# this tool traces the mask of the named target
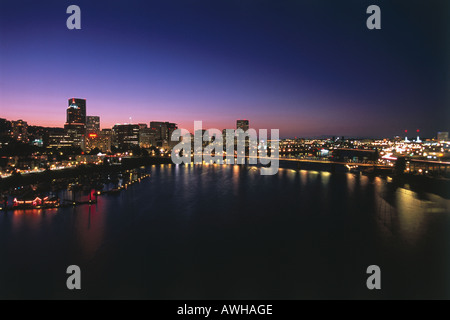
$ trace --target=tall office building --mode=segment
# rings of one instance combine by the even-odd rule
[[[86,131],[88,134],[91,133],[99,133],[100,129],[100,117],[98,116],[87,116],[86,119]]]
[[[249,120],[237,120],[236,123],[236,129],[242,129],[245,133],[249,128]]]
[[[112,129],[113,134],[114,138],[114,142],[115,146],[121,149],[125,149],[129,150],[129,149],[134,147],[139,146],[139,125],[135,124],[116,124]]]
[[[72,98],[68,100],[67,116],[67,120],[66,123],[69,124],[82,124],[86,125],[86,99]]]
[[[174,123],[166,122],[161,122],[153,121],[151,122],[150,123],[150,129],[154,132],[157,145],[163,147],[171,147],[177,144],[179,142],[171,142],[170,139],[173,132],[175,130],[179,127]]]
[[[156,146],[156,130],[154,130],[150,128],[148,128],[147,124],[140,123],[139,126],[139,146],[142,148],[149,148],[152,146]]]
[[[111,130],[110,128],[108,132],[103,130],[98,132],[93,132],[87,133],[86,138],[86,151],[91,151],[96,148],[98,148],[101,152],[105,153],[111,151]]]
[[[67,117],[66,122],[64,126],[66,133],[70,138],[73,147],[80,147],[83,151],[85,148],[86,120],[86,100],[77,98],[71,98],[68,100]]]

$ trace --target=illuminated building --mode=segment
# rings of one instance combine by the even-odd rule
[[[157,130],[154,130],[150,128],[148,128],[146,124],[139,124],[139,146],[142,148],[149,148],[152,146],[156,146],[156,134]]]
[[[41,139],[35,139],[30,143],[33,145],[38,147],[42,147],[44,144],[43,145],[43,140]]]
[[[165,122],[160,122],[152,121],[154,122],[150,122],[150,128],[155,135],[155,138],[157,146],[164,147],[172,147],[178,143],[179,142],[174,142],[170,141],[170,138],[174,130],[178,128],[176,124],[175,123]]]
[[[407,132],[409,131],[405,130],[405,141],[404,139],[405,143],[406,143],[410,142],[407,137]]]
[[[70,140],[72,143],[72,147],[78,147],[82,149],[83,151],[85,148],[85,125],[81,124],[65,124],[64,129],[65,127],[66,135],[70,136]]]
[[[69,107],[68,105],[67,112],[67,119],[66,123],[69,124],[82,124],[86,125],[86,99],[72,98],[68,100]]]
[[[105,153],[110,152],[111,150],[111,134],[107,132],[99,132],[98,133],[94,132],[87,133],[86,138],[86,151],[88,152],[96,148],[98,148],[100,152]]]
[[[139,145],[139,125],[135,124],[117,124],[112,128],[114,139],[114,145],[120,149],[129,149],[135,147]]]
[[[16,121],[11,121],[11,133],[13,138],[18,141],[24,142],[28,142],[28,134],[27,130],[28,126],[27,122],[26,122],[22,120],[18,120]]]
[[[417,133],[417,137],[416,141],[417,143],[421,143],[423,141],[420,140],[419,133],[420,130],[418,128]]]
[[[86,99],[72,98],[68,100],[69,105],[67,109],[67,117],[66,122],[64,126],[66,133],[70,138],[73,147],[80,147],[83,151],[85,148],[86,118]]]
[[[86,132],[87,134],[92,133],[99,133],[100,129],[100,117],[98,116],[87,116],[86,119]]]
[[[53,133],[49,135],[48,140],[47,148],[65,148],[72,147],[74,143],[72,136],[64,132],[65,133]]]

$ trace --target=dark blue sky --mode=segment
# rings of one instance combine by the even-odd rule
[[[103,128],[117,123],[162,120],[176,122],[182,127],[192,130],[193,120],[203,120],[205,128],[234,128],[236,118],[250,119],[251,128],[279,128],[282,137],[332,135],[387,137],[418,129],[426,136],[434,136],[437,131],[450,131],[450,71],[450,10],[446,0],[416,1],[313,0],[281,1],[270,0],[160,1],[8,1],[0,0],[0,116],[13,120],[23,118],[31,124],[63,126],[68,97],[87,98],[87,115],[100,115]],[[366,7],[375,3],[381,7],[382,30],[366,29]],[[66,25],[66,9],[71,3],[81,7],[81,30],[67,30]]]

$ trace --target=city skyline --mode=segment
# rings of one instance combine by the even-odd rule
[[[207,318],[255,315],[284,318],[300,312],[296,300],[361,300],[450,299],[449,252],[450,190],[450,0],[129,0],[92,1],[84,0],[0,0],[0,253],[0,300],[100,300],[136,299],[156,302],[152,313]]]
[[[114,126],[133,125],[147,125],[147,124],[163,122],[176,124],[167,119],[162,121],[160,120],[148,120],[141,122],[131,122],[115,123],[110,127],[101,125],[101,116],[87,115],[86,118],[96,118],[98,129],[95,130],[111,130]],[[360,136],[346,136],[350,139],[381,139],[385,138],[389,139],[397,137],[406,137],[411,136],[413,141],[417,137],[422,136],[422,133],[420,129],[412,130],[406,129],[401,133],[394,136],[385,136],[381,135],[376,137]],[[66,123],[62,125],[60,123],[53,126],[46,126],[32,123],[25,118],[15,119],[0,118],[1,119],[11,122],[23,121],[29,126],[39,127],[51,129],[65,129]],[[280,139],[295,139],[299,138],[314,139],[321,139],[342,136],[339,134],[320,134],[322,135],[310,136],[281,136]],[[228,127],[216,128],[208,127],[208,129],[216,129],[223,130],[227,129],[240,128],[244,130],[239,124],[240,121],[245,121],[247,124],[247,128],[254,129],[256,127],[248,126],[249,120],[245,119],[235,119],[234,125],[229,125]],[[446,133],[446,131],[437,131],[437,130],[429,136],[424,137],[427,139],[438,139],[440,133]],[[86,133],[90,130],[86,125]],[[180,127],[180,129],[186,129],[186,127]],[[195,131],[193,130],[188,130],[189,131]]]
[[[67,2],[24,2],[32,13],[41,19],[38,25],[29,13],[24,14],[20,9],[24,4],[4,3],[0,4],[1,56],[0,65],[2,74],[0,94],[1,117],[13,120],[22,119],[33,125],[60,127],[65,116],[64,100],[75,95],[87,100],[90,114],[100,115],[103,128],[110,128],[117,123],[145,123],[158,120],[176,122],[179,127],[192,130],[194,120],[201,120],[209,128],[228,128],[237,119],[251,119],[254,128],[280,128],[280,137],[317,137],[325,135],[340,135],[371,138],[396,136],[419,129],[424,136],[431,137],[438,131],[448,131],[449,122],[446,63],[444,3],[424,8],[418,1],[401,7],[385,1],[379,1],[383,17],[381,30],[369,31],[365,26],[367,1],[332,4],[319,1],[313,3],[233,2],[209,4],[173,1],[169,3],[130,1],[124,9],[122,2],[114,1],[105,6],[78,0],[82,15],[82,30],[68,30],[65,26]]]

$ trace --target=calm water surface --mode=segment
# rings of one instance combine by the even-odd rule
[[[150,166],[151,177],[116,195],[101,195],[96,205],[56,209],[19,211],[0,213],[0,298],[74,298],[227,299],[386,298],[450,298],[450,201],[431,194],[418,194],[406,188],[393,187],[383,179],[350,174],[331,174],[327,172],[280,170],[276,176],[261,176],[258,169],[238,166],[168,166]],[[66,267],[73,264],[80,265],[82,272],[82,290],[75,292],[66,289]],[[369,291],[366,287],[366,268],[373,264],[380,266],[382,273],[382,291]]]

